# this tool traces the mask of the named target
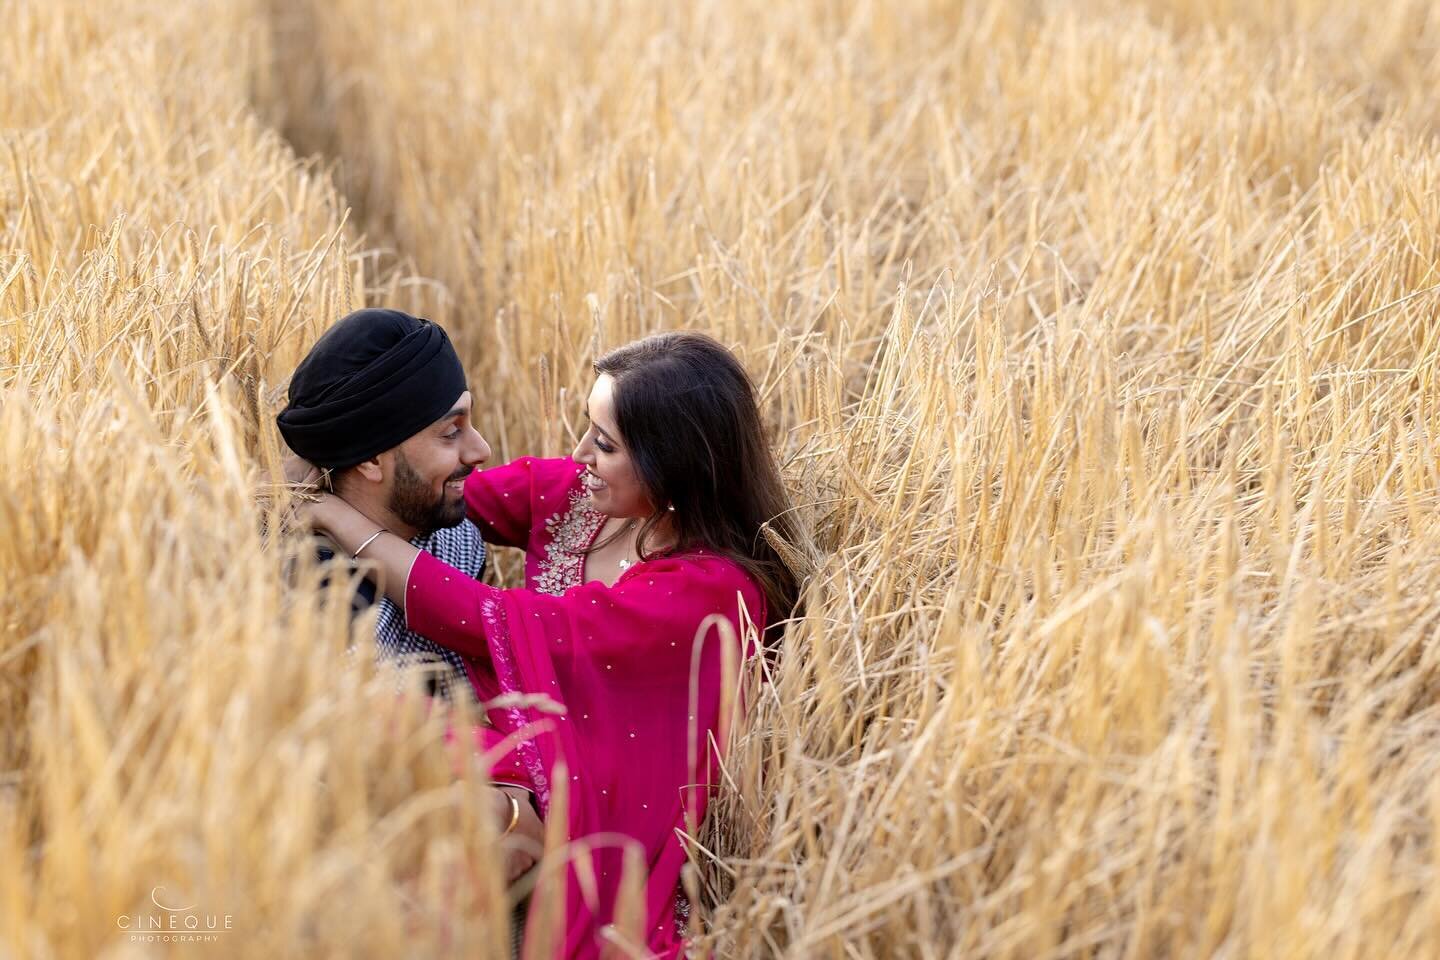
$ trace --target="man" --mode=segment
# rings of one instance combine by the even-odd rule
[[[319,339],[291,376],[287,405],[276,418],[281,433],[291,450],[306,462],[286,465],[321,468],[334,492],[379,525],[477,579],[485,564],[485,547],[477,528],[466,519],[462,480],[491,457],[491,448],[471,423],[472,401],[462,366],[444,330],[432,322],[389,309],[365,309],[348,314]],[[404,614],[380,593],[376,632],[378,656],[435,665],[431,694],[449,697],[472,689],[461,656],[406,629]],[[526,843],[508,848],[507,873],[512,881],[535,864],[545,833],[528,787],[496,781],[499,816]],[[359,610],[378,601],[375,586],[367,580],[361,582]],[[328,560],[335,552],[325,548],[321,556]],[[363,558],[363,546],[351,560]]]
[[[477,528],[467,520],[461,491],[464,477],[490,458],[491,448],[471,424],[472,403],[464,371],[444,330],[432,322],[387,309],[365,309],[348,314],[318,340],[291,377],[288,406],[276,417],[280,432],[293,452],[326,472],[333,491],[377,523],[421,549],[478,579],[485,564],[485,546]],[[470,688],[461,656],[406,629],[403,612],[380,593],[376,626],[377,657],[427,666],[430,693],[446,698]],[[355,598],[357,612],[378,601],[374,583],[362,579]],[[335,551],[322,546],[321,559],[330,560]]]

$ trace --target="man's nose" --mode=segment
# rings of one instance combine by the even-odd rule
[[[469,432],[468,443],[462,450],[462,461],[468,465],[475,466],[485,463],[490,459],[492,451],[488,443],[477,430],[471,429]]]

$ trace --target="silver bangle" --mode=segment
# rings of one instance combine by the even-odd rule
[[[361,552],[382,534],[387,531],[382,527],[366,539],[352,554],[352,559],[358,559]]]

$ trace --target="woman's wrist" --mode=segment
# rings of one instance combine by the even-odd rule
[[[333,537],[335,533],[336,521],[341,515],[336,507],[348,507],[337,495],[327,493],[321,495],[310,505],[308,510],[310,522],[318,531]]]
[[[528,788],[511,784],[498,782],[491,784],[508,796],[514,797],[528,811],[532,812],[538,817],[540,813],[540,808],[538,799],[534,792]]]
[[[516,798],[523,803],[532,806],[534,805],[534,795],[532,791],[525,787],[513,784],[493,780],[492,784],[495,788],[508,795]]]
[[[304,503],[303,512],[296,510],[300,518],[308,527],[324,535],[340,549],[353,558],[363,546],[363,560],[370,562],[365,575],[379,586],[390,600],[402,609],[406,607],[406,583],[420,551],[414,546],[336,495],[324,494],[313,502]],[[375,537],[376,531],[384,531],[387,535]]]
[[[353,555],[356,549],[376,534],[385,530],[383,526],[371,520],[358,510],[334,494],[324,494],[310,508],[309,520],[315,528],[340,544]]]
[[[500,791],[503,798],[502,809],[502,817],[506,824],[501,833],[502,837],[509,834],[514,830],[520,819],[522,808],[520,801],[513,795],[505,791]]]

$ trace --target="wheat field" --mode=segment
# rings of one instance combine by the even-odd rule
[[[808,606],[734,744],[713,816],[693,841],[699,951],[722,958],[1440,957],[1440,97],[1440,11],[1427,0],[894,0],[890,2],[367,0],[10,0],[0,51],[0,956],[505,956],[508,929],[495,832],[478,799],[482,775],[442,749],[438,717],[396,703],[391,679],[343,655],[352,628],[294,537],[266,535],[286,499],[263,485],[281,450],[273,424],[290,370],[327,324],[360,305],[397,305],[446,324],[467,362],[480,428],[501,458],[570,451],[595,355],[659,328],[701,328],[734,347],[754,374],[806,540],[793,548]],[[207,943],[132,942],[118,920],[150,911],[152,896],[234,921]]]

